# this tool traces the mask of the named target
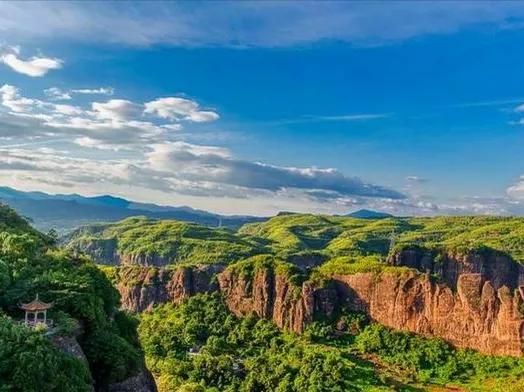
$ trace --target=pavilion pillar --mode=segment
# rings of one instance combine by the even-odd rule
[[[25,315],[25,325],[28,326],[28,313],[26,310]]]

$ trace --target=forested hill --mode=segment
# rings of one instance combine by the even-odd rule
[[[362,261],[361,256],[373,256],[379,261],[386,261],[387,257],[406,249],[422,249],[435,254],[448,252],[459,253],[490,251],[506,255],[517,263],[524,263],[524,218],[484,217],[478,216],[460,217],[411,218],[360,219],[348,217],[296,214],[287,214],[274,217],[264,222],[247,224],[237,231],[207,228],[199,225],[170,220],[152,220],[145,217],[134,217],[116,223],[87,225],[73,232],[68,239],[68,247],[90,253],[99,263],[108,264],[130,263],[163,265],[180,263],[189,264],[230,263],[257,254],[270,254],[293,263],[313,267],[327,264],[349,267],[350,261]]]
[[[107,390],[111,385],[143,373],[143,356],[137,340],[135,321],[119,310],[119,294],[101,271],[90,261],[82,257],[76,257],[54,246],[54,239],[35,231],[27,222],[7,207],[0,204],[0,391],[92,391],[93,386],[98,390]],[[24,315],[18,305],[32,301],[38,293],[40,300],[53,303],[53,307],[48,313],[48,317],[53,320],[53,325],[33,330],[21,325]]]

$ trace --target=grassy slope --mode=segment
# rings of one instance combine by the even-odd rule
[[[398,218],[368,220],[352,218],[307,215],[276,216],[267,222],[247,225],[240,229],[241,234],[259,237],[267,242],[267,246],[278,254],[287,254],[295,252],[323,252],[328,259],[344,257],[351,264],[363,256],[374,256],[379,259],[385,258],[390,251],[405,247],[418,246],[430,249],[464,252],[488,248],[505,253],[518,262],[524,262],[524,218],[478,217]],[[367,258],[371,264],[376,264],[377,258]]]
[[[229,263],[243,260],[257,254],[271,254],[279,259],[296,263],[316,257],[322,274],[378,271],[385,267],[385,260],[390,252],[406,247],[418,246],[430,249],[463,252],[488,248],[508,254],[517,262],[524,262],[524,218],[468,217],[361,219],[356,218],[298,214],[277,216],[265,222],[245,225],[236,233],[230,230],[209,228],[198,225],[175,221],[156,221],[141,217],[130,218],[114,224],[102,224],[87,226],[75,232],[68,246],[83,249],[96,242],[101,246],[116,247],[119,252],[136,255],[157,255],[169,258],[175,263]]]
[[[226,229],[213,229],[195,224],[170,220],[164,221],[157,221],[142,217],[133,217],[114,224],[100,224],[84,227],[73,234],[73,239],[69,243],[69,247],[81,249],[92,241],[105,241],[114,242],[118,251],[122,254],[139,255],[157,255],[168,258],[177,263],[190,262],[205,263],[228,262],[241,259],[262,252],[259,245],[241,237]]]

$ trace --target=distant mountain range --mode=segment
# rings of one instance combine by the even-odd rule
[[[214,214],[206,211],[194,209],[186,206],[174,207],[145,203],[139,203],[108,195],[89,197],[76,194],[49,194],[41,192],[26,192],[7,187],[0,187],[0,202],[9,205],[20,214],[31,220],[35,227],[44,231],[54,229],[60,232],[66,232],[84,224],[95,222],[106,222],[117,221],[132,216],[145,216],[158,219],[174,219],[184,221],[193,222],[212,227],[221,226],[231,228],[237,228],[246,223],[263,221],[267,218],[248,216],[229,216]]]
[[[362,209],[348,214],[345,216],[364,219],[380,219],[393,217],[394,215],[387,213],[376,211],[364,209]]]

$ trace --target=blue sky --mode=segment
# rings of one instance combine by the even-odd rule
[[[523,65],[524,5],[517,2],[365,2],[214,2],[122,3],[0,3],[0,183],[21,189],[90,194],[111,193],[136,200],[175,205],[185,204],[218,212],[265,215],[284,210],[338,213],[369,207],[399,214],[524,214],[524,125],[520,124],[524,99]]]

